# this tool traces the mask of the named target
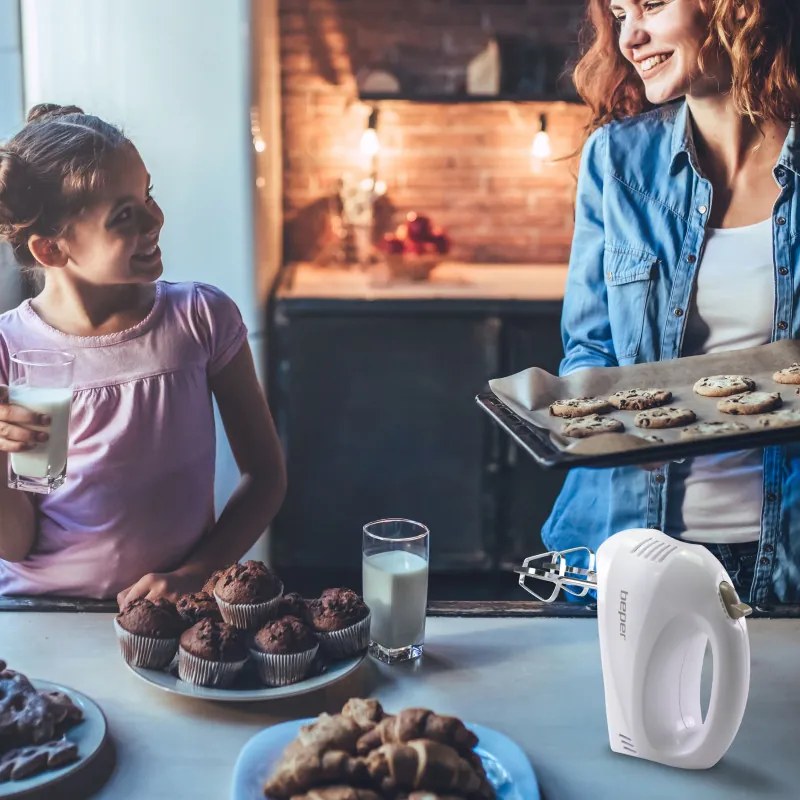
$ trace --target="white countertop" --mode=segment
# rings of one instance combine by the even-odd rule
[[[567,269],[566,264],[483,264],[448,262],[444,261],[434,269],[429,280],[416,282],[391,281],[381,274],[380,264],[366,270],[358,268],[319,267],[304,262],[292,265],[288,277],[277,290],[276,297],[280,299],[383,300],[487,299],[504,300],[563,300]]]
[[[429,618],[426,656],[419,664],[390,667],[368,660],[357,672],[337,684],[307,696],[270,703],[231,705],[168,695],[142,682],[122,663],[112,626],[112,614],[0,612],[0,654],[14,670],[81,690],[104,709],[116,751],[116,766],[107,781],[94,795],[71,789],[70,800],[86,796],[114,800],[225,800],[229,795],[233,767],[240,749],[253,734],[276,722],[338,710],[350,696],[377,696],[389,712],[408,706],[426,706],[492,727],[515,739],[528,755],[536,771],[545,800],[741,800],[748,798],[794,800],[800,793],[800,620],[751,620],[752,678],[749,704],[738,737],[722,762],[710,771],[681,771],[612,753],[608,747],[596,626],[594,619],[515,618]],[[63,796],[51,790],[46,800]]]

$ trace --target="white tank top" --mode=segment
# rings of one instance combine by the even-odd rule
[[[772,218],[756,224],[732,229],[709,229],[689,311],[682,355],[686,356],[746,348],[769,343],[774,322],[775,285],[772,234]],[[687,540],[708,543],[737,543],[757,541],[760,536],[763,487],[763,451],[759,449],[731,452],[695,458],[671,465],[666,512],[666,532]]]

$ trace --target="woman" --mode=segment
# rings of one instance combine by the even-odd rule
[[[562,323],[565,352],[561,375],[586,367],[625,365],[754,346],[800,335],[800,142],[794,124],[800,110],[800,4],[793,0],[589,0],[587,13],[594,40],[575,70],[576,85],[592,111],[591,133],[583,151],[579,177],[575,230]],[[562,549],[582,544],[595,548],[619,529],[650,526],[710,547],[726,566],[741,596],[758,605],[800,601],[800,446],[789,446],[695,458],[648,472],[633,467],[571,471],[542,536],[548,547]]]

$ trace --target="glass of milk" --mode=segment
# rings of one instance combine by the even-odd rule
[[[46,414],[52,419],[49,425],[34,427],[49,433],[49,438],[26,451],[8,454],[8,479],[10,487],[43,494],[48,494],[63,484],[66,478],[69,422],[72,397],[73,371],[75,356],[66,352],[40,349],[20,351],[11,355],[9,382],[9,402],[26,408],[39,414]]]
[[[429,551],[429,529],[421,523],[405,519],[393,518],[374,521],[363,526],[362,559],[364,602],[371,608],[370,640],[369,653],[387,664],[417,659],[423,652],[427,599]]]

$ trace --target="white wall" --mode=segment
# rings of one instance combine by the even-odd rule
[[[252,196],[252,146],[250,130],[250,81],[249,0],[21,0],[25,103],[51,102],[76,105],[123,127],[140,152],[152,176],[155,194],[167,217],[161,238],[166,280],[203,280],[221,287],[238,303],[249,329],[258,365],[263,331],[255,290]],[[223,435],[218,446],[217,508],[224,504],[239,477]]]

